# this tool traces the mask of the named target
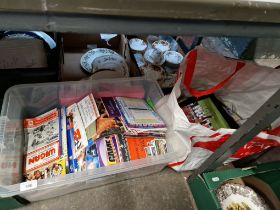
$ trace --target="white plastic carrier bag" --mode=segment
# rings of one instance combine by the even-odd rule
[[[156,105],[157,110],[168,126],[167,139],[168,137],[174,147],[180,149],[181,153],[177,160],[168,165],[177,171],[184,171],[196,169],[217,149],[232,135],[235,130],[222,128],[216,131],[212,130],[197,123],[190,123],[178,103],[177,99],[182,93],[181,88],[185,87],[190,95],[198,97],[210,94],[218,90],[218,94],[228,99],[234,98],[230,94],[242,94],[242,87],[235,87],[231,80],[238,72],[245,71],[247,67],[252,74],[259,67],[249,67],[254,64],[247,64],[243,62],[234,60],[229,60],[223,57],[218,59],[223,60],[224,64],[223,68],[218,66],[218,61],[214,59],[219,55],[207,51],[201,48],[197,48],[186,56],[185,60],[185,64],[181,66],[181,71],[188,65],[188,69],[195,64],[196,68],[200,69],[200,79],[195,75],[198,80],[195,85],[191,82],[194,75],[186,77],[187,71],[181,75],[174,87],[170,95],[164,96]],[[260,153],[269,148],[280,146],[280,137],[262,132],[241,148],[225,162],[229,162],[256,154]],[[266,96],[262,97],[261,90],[254,86],[255,79],[250,83],[252,86],[247,85],[248,89],[255,90],[256,96],[245,99],[238,103],[234,100],[232,102],[242,110],[242,106],[247,104],[256,97],[261,97],[262,101],[254,104],[253,109],[257,109],[265,102]],[[207,77],[207,73],[203,71],[207,66],[211,66],[214,75],[212,79]],[[272,95],[277,89],[276,83],[270,87],[263,88]],[[219,75],[214,72],[215,68],[224,73]],[[222,91],[221,87],[228,88],[229,93]],[[244,112],[248,118],[254,112]],[[194,89],[193,87],[203,87],[204,90]],[[226,77],[221,81],[217,80],[223,75]],[[269,71],[273,72],[278,70],[266,68]],[[214,62],[212,67],[212,64],[207,65],[212,59]],[[198,53],[202,60],[197,61]],[[249,90],[244,94],[249,94]],[[243,84],[246,82],[243,79]],[[194,52],[197,53],[189,55]],[[228,75],[223,72],[226,71]]]
[[[184,62],[180,67],[180,72],[183,76],[182,82],[184,87],[189,95],[197,97],[208,95],[212,93],[217,97],[242,119],[237,123],[241,124],[247,120],[252,114],[280,88],[280,70],[257,65],[253,62],[231,59],[230,59],[201,47],[197,47],[197,48],[189,52],[185,58]],[[279,119],[272,124],[272,127],[277,127],[280,123]]]

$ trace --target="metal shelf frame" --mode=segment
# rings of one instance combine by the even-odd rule
[[[114,33],[137,34],[151,34],[156,33],[161,34],[184,35],[215,36],[215,35],[236,36],[269,37],[280,37],[280,2],[276,0],[185,0],[78,0],[2,0],[0,3],[0,30],[36,30],[66,32],[93,33]]]
[[[175,19],[177,20],[154,18],[120,17],[89,15],[68,15],[54,14],[46,16],[43,16],[39,14],[21,13],[0,13],[0,26],[1,30],[21,30],[25,31],[34,30],[64,32],[95,33],[110,33],[139,34],[155,34],[188,35],[211,36],[217,36],[221,35],[226,36],[237,36],[260,37],[280,37],[280,24],[270,23],[256,23],[228,21],[187,20]]]
[[[224,161],[225,161],[253,138],[257,135],[263,130],[269,127],[273,121],[275,121],[280,115],[280,88],[276,93],[269,98],[245,123],[238,129],[234,132],[232,136],[205,161],[199,168],[195,170],[188,180],[190,183],[197,176],[202,173],[207,171],[211,171],[222,165]]]
[[[278,0],[194,0],[101,0],[103,1],[95,0],[39,0],[2,0],[0,3],[0,10],[15,13],[19,12],[32,13],[37,13],[41,15],[58,14],[91,15],[100,15],[138,17],[159,18],[203,20],[211,20],[240,21],[272,23],[280,23],[279,14],[280,5]]]
[[[170,0],[57,0],[2,0],[0,3],[0,30],[37,30],[63,32],[96,33],[152,34],[192,35],[203,36],[240,36],[263,37],[280,37],[280,0],[274,0]],[[199,174],[205,171],[213,170],[245,144],[253,137],[275,120],[280,114],[280,89],[245,123],[236,131],[228,141],[224,144],[205,162],[196,170],[190,178],[190,181]]]

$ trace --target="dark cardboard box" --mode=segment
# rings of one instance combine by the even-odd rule
[[[62,34],[62,43],[64,51],[63,56],[63,63],[61,67],[61,77],[63,81],[80,80],[91,76],[83,70],[80,65],[80,59],[84,53],[92,49],[97,48],[108,48],[113,50],[123,56],[127,63],[130,68],[131,59],[129,53],[128,43],[126,37],[123,35],[119,35],[109,40],[108,45],[106,41],[101,39],[100,34],[91,34],[93,35],[85,34]]]
[[[170,93],[177,79],[177,74],[179,67],[171,69],[165,63],[161,66],[165,72],[161,79],[157,81],[164,92],[169,93]],[[145,75],[145,71],[148,71],[147,64],[144,58],[144,54],[139,53],[133,54],[131,50],[130,51],[131,53],[132,63],[130,67],[131,75],[136,76],[143,76],[147,78],[157,80],[154,78],[150,78],[150,75]],[[147,35],[138,35],[136,36],[129,36],[129,39],[135,38],[135,37],[139,38],[143,40],[148,44]],[[177,52],[181,53],[184,57],[185,55],[184,51],[181,48],[177,42],[178,46]],[[150,43],[159,39],[158,35],[153,37],[151,35],[150,42]],[[138,62],[137,64],[137,60],[138,58]],[[141,64],[143,65],[138,65]]]
[[[47,58],[47,54],[42,40],[34,39],[16,39],[14,40],[0,40],[0,69],[13,69],[36,68],[44,68],[48,67]]]
[[[5,55],[5,59],[2,58],[3,63],[0,72],[0,81],[1,85],[0,90],[0,98],[3,98],[5,91],[10,87],[14,85],[21,84],[32,83],[51,82],[55,82],[59,80],[59,64],[61,56],[60,55],[60,43],[57,42],[57,38],[58,34],[54,33],[48,33],[54,40],[57,44],[56,48],[50,50],[47,45],[40,40],[36,39],[28,40],[9,40],[5,41],[1,49],[1,56]],[[11,58],[17,62],[6,62]],[[10,45],[7,48],[7,43]],[[1,40],[1,42],[5,40]]]

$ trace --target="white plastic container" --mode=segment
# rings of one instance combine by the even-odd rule
[[[22,180],[22,170],[24,137],[22,120],[28,117],[33,117],[45,112],[55,107],[60,107],[63,105],[69,105],[79,100],[86,95],[92,92],[94,97],[107,96],[123,96],[145,98],[150,98],[155,104],[163,95],[157,83],[141,78],[132,78],[128,79],[94,80],[87,80],[74,82],[47,83],[20,85],[14,86],[8,89],[4,97],[1,114],[1,122],[2,124],[0,138],[0,197],[8,197],[18,195],[30,201],[42,200],[80,190],[110,183],[122,180],[145,175],[160,171],[169,163],[180,156],[180,151],[173,151],[172,142],[167,142],[168,154],[118,164],[116,165],[70,174],[63,176],[40,180],[30,183],[20,183]]]

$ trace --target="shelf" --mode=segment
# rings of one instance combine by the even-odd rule
[[[94,0],[62,0],[58,1],[52,0],[6,0],[0,2],[0,24],[2,30],[39,30],[63,32],[106,33],[123,33],[130,34],[141,33],[145,34],[152,33],[195,35],[231,35],[268,37],[280,37],[280,5],[279,1],[273,0],[267,1],[255,0],[251,1],[239,0],[151,0],[104,0],[100,1]]]

